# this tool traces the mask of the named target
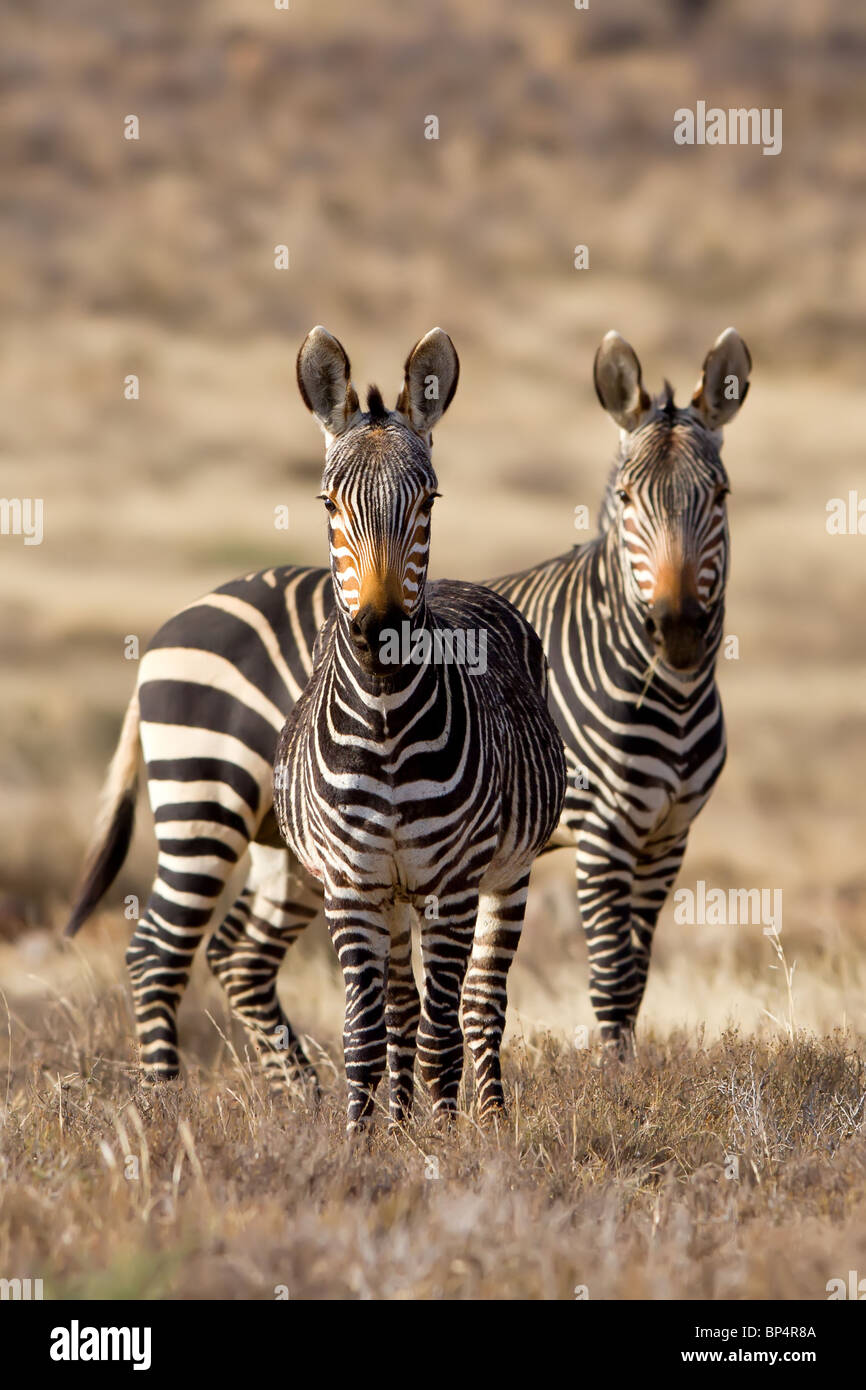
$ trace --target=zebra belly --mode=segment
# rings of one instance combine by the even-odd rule
[[[582,830],[591,824],[615,825],[638,850],[651,842],[677,839],[686,832],[708,798],[720,769],[720,765],[713,768],[704,767],[687,778],[678,777],[672,768],[668,780],[619,788],[601,783],[601,792],[593,792],[591,777],[588,789],[569,787],[560,821],[548,847],[576,847]]]
[[[430,895],[441,896],[501,878],[510,883],[532,862],[533,854],[527,851],[518,857],[501,833],[498,799],[489,789],[487,807],[476,807],[472,825],[456,827],[448,814],[447,800],[439,807],[435,798],[425,804],[416,801],[387,811],[364,809],[350,799],[334,808],[333,820],[320,807],[309,820],[310,796],[296,802],[287,837],[289,848],[312,876],[323,883],[327,877],[349,883],[370,894],[383,906],[406,899],[422,909]],[[485,843],[490,848],[487,858],[482,851]]]
[[[359,887],[379,889],[384,903],[407,899],[420,907],[430,895],[443,896],[479,882],[485,874],[498,871],[499,865],[492,858],[486,866],[477,862],[479,842],[475,837],[470,845],[447,846],[440,843],[424,843],[423,822],[395,826],[390,837],[372,836],[367,846],[359,845],[349,874]],[[333,864],[339,855],[347,862],[347,848],[345,840],[323,846],[320,863]],[[491,856],[495,855],[496,843],[492,837]]]

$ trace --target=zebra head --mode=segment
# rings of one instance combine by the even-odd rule
[[[387,410],[377,387],[369,387],[366,411],[362,411],[350,377],[350,361],[341,344],[320,325],[309,333],[298,354],[297,371],[300,393],[326,435],[326,454],[321,496],[329,516],[330,561],[337,603],[359,662],[369,674],[382,675],[394,670],[379,662],[382,634],[388,630],[400,632],[403,621],[423,621],[432,506],[438,490],[431,459],[431,432],[454,397],[460,366],[451,339],[442,329],[434,328],[414,346],[406,361],[404,383],[393,411]]]
[[[632,347],[615,332],[607,333],[595,357],[594,380],[598,399],[620,427],[620,450],[602,506],[601,526],[616,547],[631,628],[670,669],[690,673],[714,658],[722,632],[724,590],[728,571],[727,476],[720,457],[721,429],[737,412],[748,391],[751,359],[746,345],[733,328],[726,329],[709,350],[689,406],[676,408],[669,383],[654,401],[643,388],[640,363]]]

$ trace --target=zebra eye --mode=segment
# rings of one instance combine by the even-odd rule
[[[721,485],[716,492],[716,500],[717,504],[723,502],[730,492],[730,488],[726,485]]]
[[[424,515],[429,516],[432,510],[435,499],[440,494],[436,493],[429,496],[423,500],[420,506],[420,512]]]
[[[331,498],[325,497],[324,500],[326,510],[331,516],[337,512],[338,508]]]
[[[625,489],[618,489],[616,494],[619,501],[625,504],[631,500],[630,495]]]

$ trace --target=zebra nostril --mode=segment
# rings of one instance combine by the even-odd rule
[[[708,629],[710,621],[710,615],[706,612],[701,612],[696,621],[696,628],[701,635],[705,635]]]
[[[652,615],[648,615],[645,621],[645,628],[649,637],[654,637],[657,632],[657,625],[655,620]]]

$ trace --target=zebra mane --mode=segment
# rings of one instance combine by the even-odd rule
[[[662,390],[656,398],[653,404],[656,411],[667,416],[669,420],[673,421],[676,411],[676,407],[674,401],[674,389],[669,381],[665,378]]]
[[[367,409],[371,423],[381,423],[388,419],[389,413],[379,388],[375,385],[369,385],[367,396]]]

